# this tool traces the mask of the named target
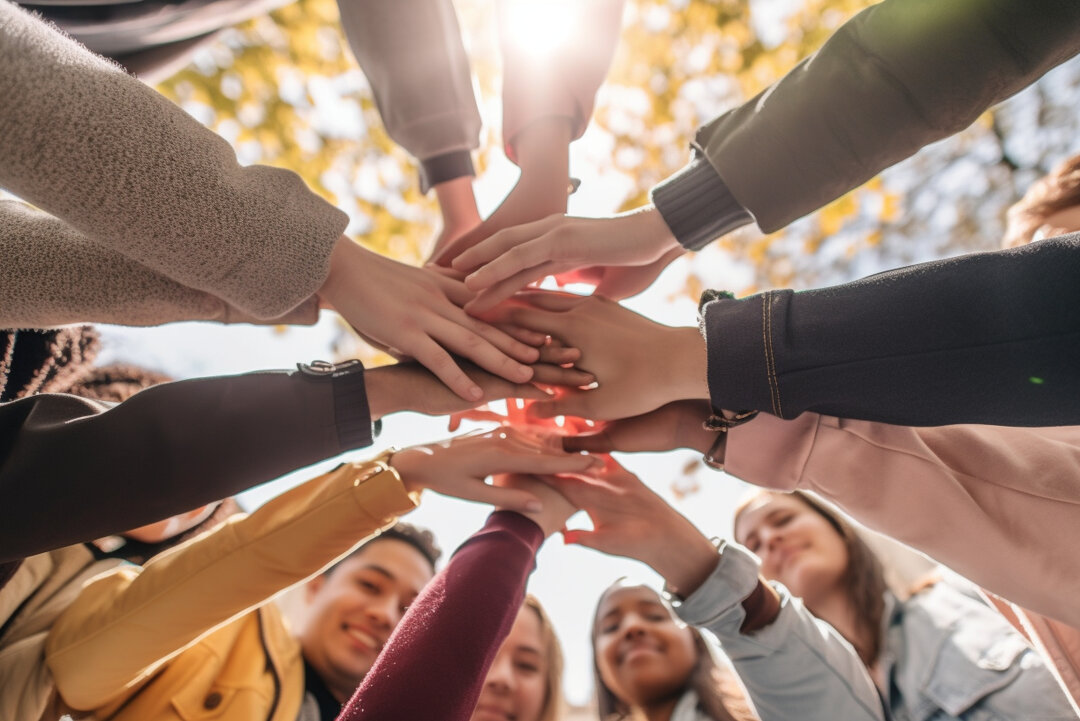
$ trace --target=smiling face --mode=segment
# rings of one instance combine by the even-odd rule
[[[693,637],[689,629],[678,624],[653,590],[640,587],[616,587],[601,598],[597,611],[594,634],[594,653],[601,680],[620,701],[631,707],[645,707],[679,696],[685,691],[698,660]]]
[[[540,618],[535,610],[523,605],[509,634],[501,646],[489,671],[471,721],[540,721],[547,702],[547,681],[550,662]]]
[[[390,538],[374,540],[343,561],[331,571],[310,581],[306,588],[307,608],[298,635],[304,657],[318,673],[333,695],[341,701],[348,699],[369,669],[406,610],[433,575],[433,568],[425,556],[408,543]]]
[[[750,502],[736,517],[734,537],[762,560],[761,574],[767,579],[780,581],[796,596],[800,597],[813,609],[815,602],[841,590],[849,562],[849,553],[841,535],[831,523],[796,497],[784,494],[763,493]]]

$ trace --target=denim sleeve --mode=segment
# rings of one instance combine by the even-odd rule
[[[834,287],[798,292],[780,289],[742,299],[718,298],[703,305],[703,325],[708,348],[708,379],[712,402],[715,408],[762,410],[789,420],[808,410],[845,418],[914,426],[930,426],[967,423],[1020,426],[1080,425],[1080,419],[1080,291],[1080,234],[1072,234],[1005,251],[972,254],[898,269]]]
[[[757,560],[748,550],[730,543],[725,549],[716,570],[701,587],[675,610],[685,623],[707,629],[716,636],[747,691],[761,721],[784,721],[797,718],[807,721],[884,721],[884,716],[878,694],[865,668],[852,647],[829,626],[815,618],[780,585],[775,586],[781,597],[781,612],[773,624],[745,636],[739,630],[745,616],[741,603],[758,582]]]

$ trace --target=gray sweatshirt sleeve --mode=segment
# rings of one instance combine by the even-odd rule
[[[697,132],[695,161],[653,191],[654,202],[682,244],[694,249],[753,218],[764,232],[772,232],[834,200],[924,146],[964,129],[988,108],[1014,94],[1080,51],[1080,4],[1070,0],[1045,0],[1034,12],[1030,3],[1014,0],[886,0],[863,11],[842,26],[823,47],[753,99],[707,123]]]
[[[347,224],[347,217],[308,189],[294,172],[262,166],[241,167],[228,144],[159,94],[9,2],[0,0],[0,159],[0,185],[60,219],[98,243],[186,287],[211,294],[258,319],[282,316],[310,298],[326,278],[332,248]]]
[[[213,295],[187,287],[98,243],[56,218],[17,201],[0,201],[0,283],[0,328],[45,328],[89,321],[138,326],[192,320],[216,321],[225,323],[257,321]],[[317,301],[312,297],[283,316],[266,322],[285,324],[312,324],[318,317]]]
[[[351,48],[370,84],[383,122],[390,137],[421,163],[423,182],[428,186],[474,173],[470,152],[479,147],[481,120],[472,88],[471,74],[454,8],[449,0],[338,0],[341,22]]]
[[[775,621],[761,630],[745,635],[739,630],[746,616],[741,603],[756,587],[758,580],[758,561],[748,550],[736,544],[727,544],[716,569],[703,585],[674,610],[685,623],[709,630],[716,636],[747,691],[761,721],[784,721],[795,718],[827,721],[884,721],[882,706],[873,683],[854,649],[828,625],[814,617],[780,585],[774,586],[781,596],[781,611]]]

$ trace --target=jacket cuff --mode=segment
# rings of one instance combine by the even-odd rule
[[[772,318],[769,305],[772,297],[770,292],[738,300],[709,291],[702,297],[701,312],[702,319],[701,326],[707,348],[707,376],[711,403],[715,413],[725,409],[758,409],[783,418],[775,360],[770,354],[772,350]]]
[[[371,420],[362,365],[359,371],[346,374],[333,378],[334,410],[334,418],[339,442],[343,451],[366,447],[372,445],[374,438],[382,428],[380,423],[373,424]]]
[[[704,583],[675,608],[677,615],[686,623],[695,626],[714,626],[724,617],[724,622],[731,622],[736,629],[743,623],[745,612],[742,607],[743,600],[750,596],[757,587],[759,563],[757,557],[738,544],[729,543],[724,548],[716,568]]]
[[[433,186],[461,177],[472,177],[476,175],[470,151],[466,149],[454,151],[430,158],[420,160],[420,188],[422,193],[427,193]]]
[[[651,192],[652,201],[681,245],[696,252],[712,241],[738,228],[753,222],[753,217],[733,196],[727,186],[710,163],[699,155],[681,170],[658,185]]]

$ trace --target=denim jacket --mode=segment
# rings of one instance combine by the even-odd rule
[[[1075,714],[1045,662],[995,609],[965,594],[947,582],[939,582],[902,603],[890,594],[886,599],[885,642],[879,662],[891,684],[883,695],[895,721],[976,721],[995,719],[1075,719]]]
[[[745,636],[738,631],[745,617],[741,604],[757,584],[758,560],[742,546],[728,544],[715,571],[703,585],[675,609],[680,619],[713,632],[732,662],[762,721],[780,721],[790,719],[842,721],[908,721],[1074,719],[1069,703],[1044,662],[995,610],[942,582],[902,603],[890,594],[886,600],[884,649],[879,663],[890,683],[886,694],[880,693],[854,649],[830,626],[814,616],[780,584],[773,584],[781,597],[781,612],[771,625]]]

